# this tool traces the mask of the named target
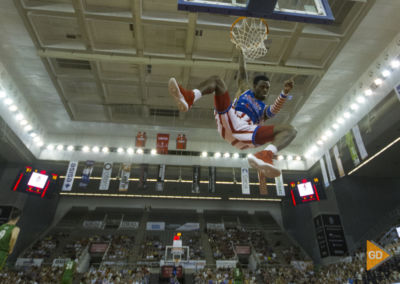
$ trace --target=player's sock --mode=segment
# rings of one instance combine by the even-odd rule
[[[277,154],[278,150],[276,146],[272,144],[269,144],[264,150],[270,151],[275,155]]]
[[[202,96],[202,95],[201,91],[197,89],[193,89],[194,97],[194,101],[193,103],[200,99]]]

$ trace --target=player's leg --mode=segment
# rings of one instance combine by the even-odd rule
[[[250,154],[248,158],[249,163],[252,167],[256,168],[264,173],[267,177],[272,178],[280,175],[281,173],[279,169],[273,165],[273,160],[276,155],[278,151],[286,147],[296,136],[297,132],[293,126],[286,124],[280,124],[282,125],[270,126],[261,126],[257,128],[254,134],[254,140],[256,145],[263,145],[269,142],[273,142],[265,148],[265,149],[254,154],[255,155]]]
[[[170,78],[168,86],[169,91],[170,95],[174,98],[177,104],[180,111],[187,111],[190,109],[194,102],[201,98],[202,95],[206,95],[214,93],[217,97],[225,95],[227,91],[226,85],[222,79],[217,76],[211,76],[206,80],[201,83],[198,89],[188,90],[184,89],[182,86],[178,84],[175,78]]]
[[[6,263],[6,261],[8,257],[8,252],[2,251],[0,249],[0,270],[1,272],[4,267]]]

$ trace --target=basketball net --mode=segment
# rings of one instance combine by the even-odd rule
[[[231,40],[236,46],[236,47],[241,49],[245,58],[248,59],[254,59],[259,58],[266,55],[268,51],[264,43],[268,36],[269,31],[267,23],[264,19],[254,18],[240,17],[232,24],[230,34]]]

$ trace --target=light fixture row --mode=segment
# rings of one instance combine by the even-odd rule
[[[341,126],[345,124],[346,120],[350,119],[355,112],[357,112],[362,104],[366,103],[368,97],[373,96],[376,89],[384,83],[384,80],[388,79],[392,73],[394,71],[400,67],[400,61],[396,58],[389,63],[390,67],[386,68],[382,70],[380,76],[373,79],[369,88],[363,90],[363,94],[359,94],[354,101],[349,104],[349,108],[337,117],[333,122],[330,128],[324,131],[321,135],[317,140],[315,144],[311,145],[304,155],[306,158],[310,158],[313,154],[319,150],[322,145],[323,145],[333,136],[334,132],[340,130]]]

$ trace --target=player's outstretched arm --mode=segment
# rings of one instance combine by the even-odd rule
[[[9,246],[9,253],[10,255],[13,251],[15,245],[18,238],[19,232],[20,232],[20,228],[18,227],[16,227],[12,230],[11,235]]]
[[[248,81],[248,76],[246,68],[246,64],[245,59],[243,55],[242,51],[240,51],[239,56],[239,68],[238,81],[238,85],[240,93],[242,93],[247,90],[251,88]]]
[[[264,119],[268,119],[274,117],[281,109],[283,105],[286,100],[289,93],[293,88],[294,87],[294,83],[293,79],[288,79],[290,80],[285,81],[283,89],[281,93],[275,101],[274,104],[270,105],[265,108]]]

